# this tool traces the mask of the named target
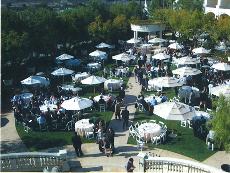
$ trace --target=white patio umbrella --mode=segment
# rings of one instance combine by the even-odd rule
[[[213,64],[212,67],[213,68],[217,70],[224,71],[230,71],[230,65],[226,63],[215,63],[217,64]]]
[[[150,43],[154,43],[152,44],[158,43],[162,43],[167,41],[167,40],[160,38],[154,38],[152,39],[151,39],[147,42]]]
[[[225,96],[226,97],[230,96],[230,85],[221,85],[217,86],[209,89],[212,90],[209,92],[213,95],[215,95],[219,97],[221,94]]]
[[[180,43],[175,42],[177,43],[173,43],[168,46],[171,50],[172,49],[179,50],[183,48],[185,46],[178,44]]]
[[[64,68],[60,68],[56,70],[51,73],[52,75],[57,76],[61,76],[70,75],[74,73],[74,71],[69,69]]]
[[[116,60],[120,60],[124,62],[130,61],[131,60],[136,58],[134,57],[136,56],[132,55],[126,53],[122,53],[114,56],[112,56],[112,59]]]
[[[64,101],[61,105],[61,107],[67,110],[78,110],[76,111],[82,110],[84,109],[92,106],[93,102],[92,100],[86,98],[74,97],[74,98],[67,100]]]
[[[152,86],[163,87],[169,87],[167,88],[181,86],[184,84],[180,82],[179,79],[178,79],[171,77],[159,77],[151,80],[149,80],[148,84]]]
[[[194,108],[193,110],[190,106],[189,106],[183,103],[177,102],[164,102],[164,103],[154,106],[154,111],[153,113],[165,119],[170,120],[185,120],[190,119],[190,121],[195,114]]]
[[[106,79],[102,77],[92,75],[92,76],[89,77],[83,80],[81,80],[81,83],[84,84],[89,85],[93,85],[100,84],[106,81]],[[94,94],[95,92],[95,86],[94,88]]]
[[[103,42],[101,43],[94,47],[99,48],[111,48],[112,46],[106,43]]]
[[[130,38],[132,39],[125,41],[130,44],[135,44],[140,42],[140,40],[138,39]]]
[[[49,79],[41,76],[31,76],[21,81],[21,84],[26,85],[35,85],[48,86],[50,83]]]
[[[183,65],[181,64],[186,65],[191,65],[200,63],[200,60],[198,58],[194,58],[187,56],[185,57],[183,57],[176,60],[177,65],[178,64],[180,64]]]
[[[73,59],[75,57],[67,54],[63,54],[61,55],[57,57],[56,56],[56,60],[62,61],[65,60]]]
[[[92,52],[88,55],[95,57],[107,56],[105,55],[108,53],[98,50]]]
[[[210,50],[208,50],[202,47],[198,47],[200,48],[196,48],[191,51],[195,54],[206,54],[210,53]]]
[[[164,53],[159,53],[151,57],[154,59],[163,60],[171,58],[170,57],[170,56]]]
[[[195,68],[187,67],[181,67],[183,68],[179,68],[177,69],[172,71],[173,74],[176,74],[182,76],[192,76],[197,75],[203,73],[201,71]]]

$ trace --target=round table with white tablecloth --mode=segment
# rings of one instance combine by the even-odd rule
[[[49,111],[48,110],[49,107],[50,111],[55,111],[57,109],[57,105],[53,104],[44,104],[46,105],[42,105],[38,108],[40,108],[40,111],[45,112]]]
[[[148,103],[150,103],[153,98],[154,97],[155,97],[156,100],[158,104],[161,103],[162,98],[160,97],[152,96],[147,96],[149,97],[145,97],[144,100]]]
[[[151,139],[151,137],[159,136],[163,130],[161,126],[159,124],[153,123],[145,123],[141,124],[138,128],[138,133],[139,133],[141,137],[145,138],[146,141],[150,141]]]
[[[84,79],[85,79],[91,75],[86,72],[82,72],[84,73],[78,73],[74,75],[73,80],[76,81],[80,81]]]
[[[110,96],[106,95],[97,95],[99,96],[95,96],[94,99],[97,103],[99,101],[101,96],[102,96],[102,98],[106,101],[104,102],[108,102],[110,98]]]
[[[210,119],[210,114],[206,112],[202,111],[195,111],[195,113],[193,119],[193,120],[198,119],[200,119],[202,117],[206,119],[206,120]]]
[[[129,70],[129,68],[127,67],[125,68],[118,68],[114,69],[117,71],[115,73],[118,77],[119,75],[126,76],[128,74]]]
[[[116,90],[120,88],[123,83],[123,80],[111,79],[109,79],[105,81],[104,84],[104,88],[107,89],[111,89],[112,87],[112,90]]]
[[[86,132],[93,132],[94,130],[93,131],[94,124],[90,123],[89,124],[89,119],[82,119],[78,121],[75,123],[75,132],[76,132],[81,136],[85,136]]]
[[[97,63],[88,63],[87,66],[88,68],[93,69],[100,69],[101,68],[101,64]]]

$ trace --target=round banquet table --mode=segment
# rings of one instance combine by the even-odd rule
[[[110,98],[110,96],[106,95],[102,95],[102,96],[106,103],[107,102],[108,102]],[[97,103],[100,99],[101,95],[97,95],[99,96],[95,96],[94,99]]]
[[[159,136],[162,130],[163,130],[159,124],[153,123],[145,123],[141,124],[138,128],[138,131],[141,136],[141,137],[145,138],[146,141],[150,141],[151,139],[151,137]]]
[[[90,123],[92,124],[89,123],[89,119],[82,119],[78,121],[75,123],[75,132],[77,132],[80,136],[84,136],[86,133],[87,132],[93,132],[93,130],[94,124]]]
[[[49,111],[48,110],[49,107],[50,111],[55,111],[57,109],[57,105],[53,104],[44,104],[46,105],[42,105],[38,108],[40,108],[40,111],[45,112]]]
[[[101,68],[101,64],[97,63],[88,63],[87,66],[88,68],[92,68],[99,69]]]
[[[84,73],[79,73],[75,74],[75,76],[73,78],[74,81],[80,81],[90,76],[87,72],[82,72]]]
[[[153,98],[153,96],[149,96],[149,97],[144,98],[145,101],[149,103],[149,101],[150,103]],[[157,97],[155,95],[155,98],[158,104],[161,103],[161,99],[163,98]]]
[[[105,81],[104,84],[104,88],[107,89],[111,89],[112,87],[112,90],[116,90],[120,88],[123,83],[123,80],[111,79],[109,79]]]
[[[206,120],[210,119],[210,114],[206,112],[202,111],[195,111],[195,115],[194,115],[193,119],[199,119],[203,116]]]

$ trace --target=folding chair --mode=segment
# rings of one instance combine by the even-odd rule
[[[152,123],[156,123],[156,120],[151,120],[148,122]]]
[[[99,104],[99,111],[101,112],[105,112],[106,111],[106,107],[105,104]]]
[[[181,127],[186,127],[187,125],[187,121],[183,120],[181,120]]]

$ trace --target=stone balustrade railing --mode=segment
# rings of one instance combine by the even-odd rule
[[[65,150],[59,150],[59,152],[57,153],[53,153],[33,152],[13,153],[7,154],[2,154],[1,157],[1,171],[4,172],[16,172],[27,171],[31,172],[38,171],[43,171],[44,168],[48,168],[50,169],[54,167],[58,167],[59,170],[64,171],[69,171],[69,167],[67,159],[67,151]]]
[[[139,166],[141,172],[145,172],[162,173],[222,173],[224,172],[219,169],[215,168],[201,163],[192,161],[179,159],[167,157],[150,157],[146,159],[142,158],[140,159]]]

